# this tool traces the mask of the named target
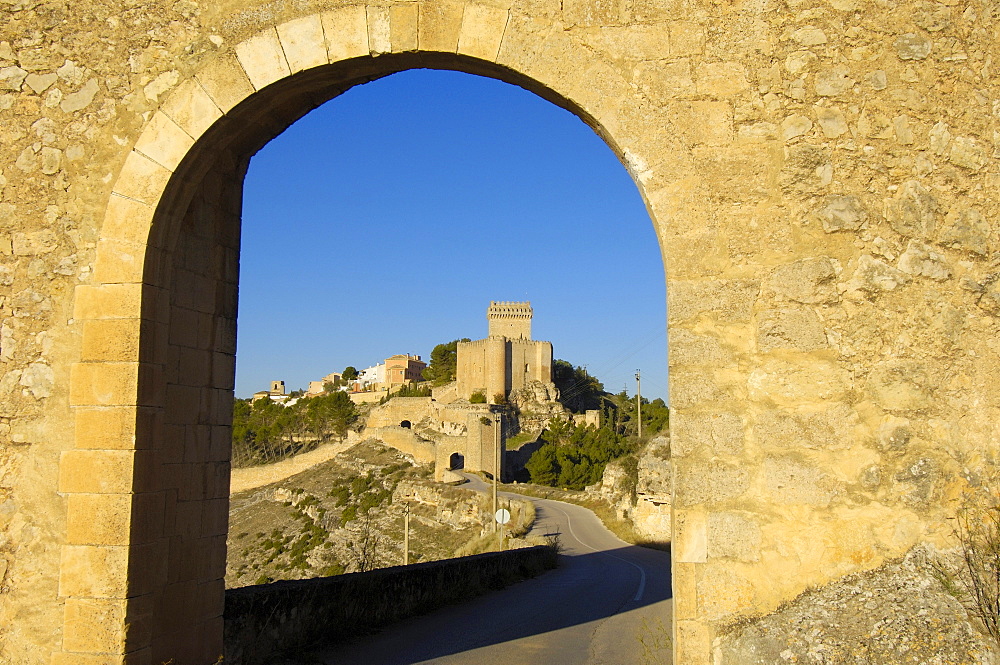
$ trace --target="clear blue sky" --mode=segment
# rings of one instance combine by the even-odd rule
[[[427,360],[434,345],[463,337],[476,339],[486,336],[485,312],[490,300],[530,300],[534,309],[533,338],[552,341],[555,356],[586,367],[612,391],[635,391],[634,371],[641,367],[644,396],[666,398],[665,292],[662,263],[652,225],[633,181],[608,147],[579,118],[522,89],[495,80],[454,72],[413,70],[356,87],[299,120],[252,158],[245,184],[238,329],[237,396],[246,397],[280,378],[292,390],[348,365],[362,369],[397,353],[415,353]]]

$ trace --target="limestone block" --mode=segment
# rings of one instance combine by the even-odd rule
[[[510,15],[498,56],[497,62],[516,71],[527,73],[533,71],[540,55],[547,38],[552,31],[550,24],[544,20],[528,17],[515,12]]]
[[[0,90],[20,91],[25,78],[29,75],[27,71],[16,66],[0,67]]]
[[[11,253],[15,256],[35,256],[50,253],[58,247],[58,238],[52,230],[43,230],[41,231],[22,233],[14,233],[11,243]]]
[[[734,357],[733,351],[724,345],[718,337],[709,335],[700,335],[684,329],[674,328],[670,330],[670,361],[672,366],[719,366],[731,363]]]
[[[307,69],[323,65],[328,63],[327,49],[320,15],[315,14],[283,23],[277,27],[277,32],[290,72],[294,73]]]
[[[786,194],[792,196],[799,196],[818,193],[831,183],[833,172],[833,166],[829,150],[823,147],[805,142],[800,142],[785,147],[785,160],[779,176],[779,184]]]
[[[966,137],[956,137],[951,144],[951,149],[949,155],[949,162],[958,166],[975,171],[979,171],[987,165],[990,159],[988,150],[984,147],[978,144],[974,139]]]
[[[824,324],[814,310],[807,307],[783,307],[762,311],[757,317],[757,348],[759,352],[766,352],[777,349],[793,349],[803,351],[809,351],[828,347]]]
[[[73,493],[68,496],[67,531],[67,543],[73,545],[130,545],[132,509],[132,496],[128,494],[89,494]]]
[[[97,361],[126,362],[139,362],[139,347],[141,324],[139,319],[98,319],[85,321],[82,326],[83,334],[81,358],[84,362]]]
[[[152,206],[156,205],[171,175],[171,171],[144,154],[133,150],[128,155],[116,182],[113,191],[119,195],[137,200]]]
[[[734,147],[727,146],[713,147],[696,147],[692,152],[696,169],[705,178],[707,189],[713,199],[739,201],[745,203],[766,199],[774,193],[777,173],[783,160],[780,150],[767,143],[757,145],[745,144]]]
[[[838,66],[817,73],[815,80],[815,86],[816,94],[822,97],[834,97],[839,96],[851,89],[855,82],[849,77],[850,69],[845,66]]]
[[[396,53],[416,50],[418,42],[418,7],[416,3],[402,3],[393,5],[390,9],[390,37],[392,52]]]
[[[993,234],[989,223],[979,210],[974,208],[957,208],[948,213],[940,231],[939,242],[945,246],[970,252],[979,256],[987,256],[991,251]]]
[[[610,26],[619,25],[626,10],[626,2],[622,0],[564,0],[561,4],[563,17],[567,25],[594,26]]]
[[[336,62],[346,59],[368,55],[370,51],[368,39],[368,26],[367,11],[365,5],[352,5],[325,12],[320,16],[326,40],[329,63]]]
[[[488,6],[473,4],[467,4],[464,12],[458,45],[458,52],[463,54],[493,62],[497,61],[501,44],[507,24],[509,15],[508,11]]]
[[[135,487],[134,475],[135,452],[130,450],[71,450],[62,452],[60,461],[59,492],[76,492],[103,494],[130,493]]]
[[[867,211],[859,198],[852,195],[832,195],[825,198],[825,206],[819,210],[819,215],[822,220],[824,229],[828,233],[858,230],[864,226],[868,217]]]
[[[389,7],[373,6],[367,6],[367,15],[368,42],[371,55],[375,56],[391,52],[391,23]]]
[[[60,109],[67,113],[74,113],[88,107],[94,99],[99,89],[99,87],[96,79],[90,79],[81,89],[74,93],[66,95],[59,104]]]
[[[107,598],[126,598],[128,591],[128,548],[121,546],[77,546],[67,545],[62,548],[62,554],[59,578],[59,596],[66,597]]]
[[[700,620],[685,620],[676,622],[675,632],[677,643],[675,651],[677,662],[687,665],[713,665],[712,646],[711,648],[713,631],[707,622]]]
[[[75,319],[124,318],[140,317],[142,300],[145,291],[147,296],[152,294],[152,290],[138,283],[124,284],[82,285],[76,285],[73,315]]]
[[[277,81],[290,75],[290,70],[287,62],[276,30],[272,28],[258,33],[235,47],[236,56],[251,83],[255,89],[259,90]]]
[[[919,242],[910,240],[897,265],[900,271],[910,275],[927,277],[936,281],[944,281],[952,275],[944,256],[930,247]]]
[[[838,403],[820,408],[813,406],[798,409],[778,408],[765,410],[757,414],[753,428],[754,438],[759,446],[795,450],[804,448],[822,450],[837,450],[848,449],[855,445],[857,438],[855,431],[859,423],[859,415],[849,404]]]
[[[161,111],[155,113],[136,143],[135,150],[145,155],[171,171],[175,170],[194,143],[193,139]]]
[[[718,146],[733,143],[733,112],[731,104],[726,102],[708,101],[693,101],[691,102],[678,102],[669,106],[669,113],[675,117],[674,124],[691,145],[703,145]]]
[[[182,82],[170,95],[161,107],[162,112],[180,127],[187,134],[196,139],[202,135],[212,124],[222,116],[221,110],[195,77]]]
[[[423,51],[456,52],[458,48],[459,35],[462,27],[463,13],[463,5],[451,2],[422,2],[419,6],[418,41],[419,48]]]
[[[689,413],[684,410],[676,410],[672,419],[672,455],[679,457],[708,453],[712,457],[719,455],[740,455],[743,451],[745,426],[741,417],[734,413],[721,411],[708,414]]]
[[[807,304],[828,304],[837,300],[836,280],[837,274],[833,261],[824,257],[803,259],[775,268],[768,282],[769,288],[779,296],[792,301]]]
[[[730,618],[756,605],[756,591],[752,582],[730,565],[722,562],[713,562],[701,568],[697,588],[698,596],[704,617],[713,620],[719,620]]]
[[[785,57],[784,66],[788,73],[794,76],[797,76],[812,69],[813,64],[818,60],[817,56],[812,51],[804,50],[794,51]]]
[[[792,38],[801,45],[807,47],[822,45],[828,43],[828,38],[823,30],[815,26],[804,26],[793,31]]]
[[[675,555],[672,566],[673,578],[672,582],[673,592],[673,621],[694,619],[698,617],[697,586],[698,568],[703,564],[680,562]],[[677,539],[675,535],[671,543],[676,543]]]
[[[847,132],[849,128],[843,114],[839,109],[828,107],[814,106],[816,117],[822,131],[827,138],[837,138]]]
[[[613,59],[626,59],[631,61],[654,60],[667,58],[671,55],[669,35],[659,26],[634,25],[627,27],[607,27],[579,29],[572,33],[587,47],[605,53]]]
[[[870,373],[867,382],[868,388],[876,402],[883,408],[889,411],[917,411],[931,406],[930,379],[925,364],[915,360],[894,359],[877,364]]]
[[[726,557],[748,562],[758,561],[760,557],[761,532],[759,526],[749,513],[737,512],[720,512],[708,514],[708,555],[713,558]]]
[[[148,242],[154,211],[153,207],[137,200],[113,193],[109,198],[101,231],[102,237],[117,240],[136,245],[143,245]]]
[[[656,99],[667,99],[677,96],[695,94],[695,85],[689,59],[684,58],[674,61],[653,60],[639,62],[633,71],[633,79],[644,93]]]
[[[749,322],[760,288],[759,282],[755,280],[713,280],[711,281],[679,281],[674,283],[668,294],[668,317],[671,324],[705,316],[721,323]]]
[[[779,404],[799,404],[840,398],[850,388],[850,378],[848,373],[834,362],[807,356],[795,358],[765,358],[750,374],[747,381],[749,395],[755,400],[770,400]]]
[[[58,80],[58,75],[53,73],[42,75],[32,73],[26,77],[25,82],[36,94],[40,94],[53,85]]]
[[[223,54],[209,60],[205,67],[195,74],[195,77],[217,107],[224,113],[228,112],[239,103],[254,93],[254,88],[239,61],[233,55]],[[174,94],[180,94],[179,90]]]
[[[746,94],[751,90],[747,75],[746,68],[738,63],[733,62],[704,63],[697,69],[697,94],[715,97],[732,97]]]
[[[124,406],[135,405],[138,389],[139,363],[107,363],[77,363],[72,366],[70,377],[70,404],[76,406]]]
[[[63,648],[72,652],[98,653],[105,652],[121,652],[125,650],[125,640],[128,623],[127,600],[121,599],[68,598],[65,607],[65,632],[63,638]]]
[[[886,72],[883,70],[875,70],[864,77],[864,83],[877,92],[886,89],[888,86],[888,82]]]
[[[705,48],[705,32],[704,27],[697,23],[686,21],[673,21],[669,23],[670,53],[671,57],[678,57],[704,54]]]
[[[675,506],[683,507],[715,504],[738,498],[744,495],[750,486],[750,476],[748,470],[740,466],[714,461],[696,465],[691,463],[679,464],[676,469]]]
[[[60,170],[62,161],[62,151],[52,147],[42,147],[40,154],[41,158],[40,170],[43,174],[50,175],[54,175]]]
[[[788,141],[792,139],[806,134],[811,131],[813,124],[809,118],[803,115],[797,114],[792,114],[784,119],[780,125],[782,139]]]
[[[23,371],[18,382],[19,385],[24,387],[27,392],[37,399],[43,399],[51,396],[55,386],[55,377],[52,368],[44,362],[33,362]]]
[[[835,495],[835,483],[817,466],[794,457],[769,457],[764,460],[761,471],[764,488],[769,500],[782,504],[803,504],[815,506],[828,506]]]
[[[100,282],[109,283],[141,283],[143,279],[146,246],[118,241],[110,239],[105,239],[99,242],[94,272],[95,279]]]
[[[74,409],[75,419],[75,444],[78,449],[128,449],[156,447],[158,442],[151,434],[157,431],[155,424],[162,421],[162,417],[156,410],[130,406],[123,407],[79,407]]]
[[[707,523],[707,515],[704,511],[686,510],[676,510],[674,518],[674,532],[672,542],[674,554],[674,561],[680,563],[704,563],[707,559],[707,546],[708,540]]]
[[[867,254],[862,254],[859,258],[855,271],[846,284],[846,290],[850,293],[868,297],[873,297],[885,292],[892,291],[910,281],[910,276],[882,261]]]
[[[703,370],[692,371],[671,366],[670,400],[671,406],[678,409],[709,405],[716,402],[732,399],[734,395],[729,394],[718,384],[713,376]]]
[[[902,145],[910,145],[914,143],[914,138],[912,130],[909,123],[909,117],[905,114],[893,118],[892,122],[897,141]]]
[[[931,39],[924,35],[919,33],[906,33],[898,37],[895,41],[895,49],[898,56],[901,60],[921,60],[926,58],[930,54],[933,43]]]

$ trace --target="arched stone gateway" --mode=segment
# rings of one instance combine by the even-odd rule
[[[149,3],[123,11],[86,0],[67,14],[54,5],[12,4],[0,30],[0,211],[9,222],[0,234],[0,659],[17,663],[212,663],[220,656],[242,175],[253,153],[302,114],[358,83],[413,67],[451,68],[516,83],[574,112],[604,138],[636,180],[661,239],[670,303],[675,663],[698,665],[733,656],[722,627],[766,613],[805,590],[900,555],[918,543],[946,543],[949,500],[995,470],[1000,408],[997,252],[998,16],[993,4],[974,0],[886,3],[875,0],[555,2],[393,1],[372,5],[334,3]]]

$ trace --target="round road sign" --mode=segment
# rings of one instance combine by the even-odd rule
[[[510,514],[508,510],[501,508],[495,514],[495,519],[499,524],[503,525],[509,522],[510,518]]]

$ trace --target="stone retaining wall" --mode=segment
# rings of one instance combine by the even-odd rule
[[[289,581],[227,590],[225,604],[225,662],[232,665],[256,665],[269,662],[274,654],[321,641],[332,642],[370,631],[412,615],[424,613],[446,604],[470,598],[537,575],[557,566],[557,553],[554,548],[540,546],[530,548],[451,559],[318,579]]]

